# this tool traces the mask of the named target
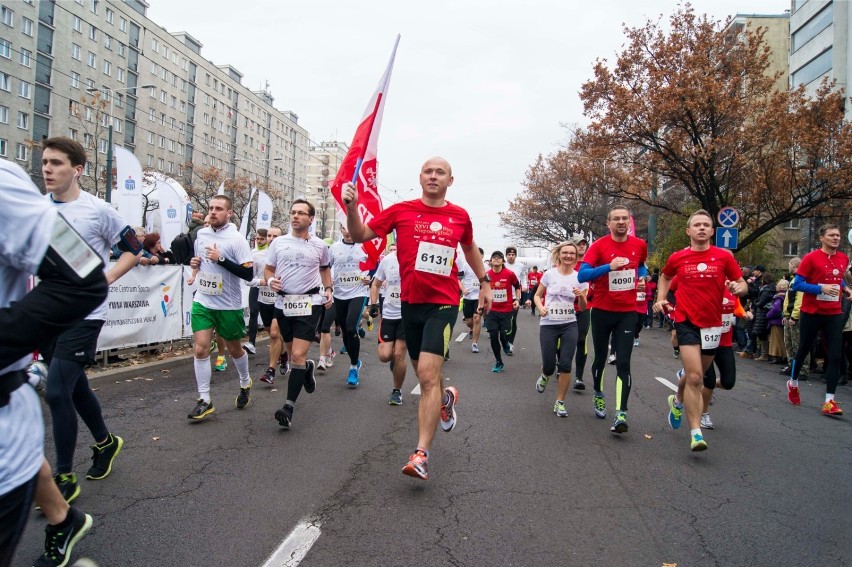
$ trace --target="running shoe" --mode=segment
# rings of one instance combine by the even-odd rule
[[[55,482],[59,490],[66,502],[70,503],[78,497],[81,491],[81,490],[77,481],[76,474],[72,472],[73,473],[60,473],[53,476]]]
[[[616,417],[614,418],[612,428],[611,426],[611,431],[620,434],[628,432],[628,426],[626,418],[626,412],[620,411],[616,413]]]
[[[667,397],[669,409],[668,415],[667,417],[668,423],[672,429],[678,429],[681,425],[683,409],[682,404],[678,405],[675,402],[675,395],[673,394]]]
[[[362,328],[364,327],[359,326],[357,332],[359,337],[363,339],[364,337],[365,339],[365,330]]]
[[[577,378],[574,383],[573,385],[573,389],[579,391],[585,390],[585,384],[583,380],[579,378]]]
[[[703,437],[700,433],[692,434],[691,445],[691,451],[696,452],[703,451],[707,449],[707,444]]]
[[[347,354],[347,350],[345,344],[343,346],[342,344],[339,352],[341,353],[339,354]]]
[[[560,417],[567,417],[568,413],[563,401],[556,401],[553,407],[553,413]]]
[[[397,406],[402,404],[402,395],[400,389],[393,389],[389,397],[388,403],[391,405]]]
[[[70,507],[68,513],[71,518],[70,526],[61,529],[56,526],[48,524],[45,529],[45,552],[33,563],[34,567],[64,567],[70,560],[72,550],[78,541],[86,534],[93,524],[92,516],[84,513],[74,507]]]
[[[793,405],[800,405],[800,398],[799,389],[797,386],[793,386],[792,380],[787,380],[787,389],[788,401]]]
[[[537,393],[543,393],[548,385],[550,377],[544,376],[542,373],[538,379],[537,378],[536,385],[535,384]]]
[[[606,410],[605,397],[601,394],[595,394],[594,399],[594,412],[596,416],[601,419],[605,418],[607,414]]]
[[[341,330],[339,326],[335,324],[334,329],[334,335],[337,337],[341,336]]]
[[[289,355],[286,350],[279,356],[279,372],[282,377],[289,372],[290,368],[289,359]]]
[[[507,343],[507,344],[503,349],[504,353],[508,356],[514,356],[513,348],[513,344],[511,343]]]
[[[213,370],[219,372],[223,371],[227,368],[228,364],[226,358],[223,356],[217,356],[215,364]]]
[[[251,342],[250,341],[242,345],[242,347],[247,353],[252,354],[256,354],[256,349],[255,345]]]
[[[447,432],[451,431],[456,425],[456,412],[454,406],[458,399],[458,392],[456,388],[452,386],[444,388],[445,396],[447,401],[441,406],[441,426],[444,431]]]
[[[326,364],[328,368],[332,367],[334,363],[333,360],[337,353],[332,349],[328,349],[330,350],[326,353]]]
[[[616,355],[614,354],[610,354],[608,358],[608,363],[611,364],[615,364],[616,360]]]
[[[638,338],[634,340],[633,345],[635,347],[639,347],[640,345],[640,338],[639,340]]]
[[[409,462],[403,467],[402,471],[405,475],[424,480],[427,480],[428,476],[427,467],[428,469],[428,459],[424,451],[418,450],[409,457]]]
[[[237,409],[243,409],[249,405],[251,401],[251,390],[252,382],[249,378],[249,383],[247,387],[241,387],[238,395],[235,399],[235,405]]]
[[[214,412],[215,408],[213,407],[212,402],[206,402],[202,399],[198,399],[195,407],[188,415],[188,419],[199,420],[203,419]]]
[[[282,408],[276,411],[274,415],[275,418],[283,429],[289,429],[292,421],[293,411],[293,406],[285,404]]]
[[[710,413],[702,413],[700,423],[701,428],[706,429],[716,429],[710,417]]]
[[[832,416],[838,416],[843,415],[843,410],[838,406],[834,399],[824,403],[821,410],[823,415]]]
[[[498,362],[492,367],[491,371],[494,373],[498,373],[502,372],[504,368],[504,364],[502,362]]]
[[[468,331],[467,337],[468,339],[472,339],[473,336],[472,331]]]
[[[306,371],[304,383],[304,389],[306,393],[310,394],[314,392],[316,388],[316,381],[314,376],[315,362],[312,360],[306,360]]]
[[[110,474],[113,462],[116,457],[123,447],[124,442],[121,437],[115,436],[110,433],[106,442],[102,445],[93,445],[92,465],[88,471],[86,477],[89,480],[99,480],[104,478]]]
[[[676,377],[678,381],[683,378],[685,374],[685,370],[682,368],[676,372]]]
[[[273,367],[269,367],[260,377],[259,380],[270,385],[273,385],[275,381],[275,370]]]
[[[324,373],[327,369],[325,356],[321,355],[318,360],[316,370]]]
[[[445,353],[444,357],[444,361],[449,361],[450,359],[449,351],[448,349]]]
[[[374,325],[373,318],[371,317],[368,318],[367,331],[371,331],[374,329]]]
[[[347,385],[351,388],[356,388],[359,384],[359,373],[363,363],[359,360],[357,364],[356,368],[350,368],[347,379]]]
[[[675,349],[673,353],[673,357],[676,359],[678,359],[680,358],[680,354],[679,349]]]
[[[480,351],[477,343],[472,343],[471,348],[471,352],[474,353],[479,353]]]

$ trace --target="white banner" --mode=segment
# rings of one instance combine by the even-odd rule
[[[251,203],[254,197],[256,189],[252,186],[250,189],[250,194],[249,199],[242,212],[241,221],[239,231],[244,238],[248,238],[249,223],[249,219]]]
[[[143,213],[142,181],[142,168],[140,163],[133,153],[122,147],[114,146],[117,183],[116,189],[112,194],[112,202],[126,223],[131,226],[137,226],[142,225]]]
[[[217,193],[217,195],[225,195],[225,192],[224,179],[221,183]]]
[[[185,210],[185,205],[181,197],[171,184],[161,180],[156,181],[159,204],[160,222],[160,236],[163,243],[171,243],[173,239],[184,231],[182,215]]]
[[[181,297],[183,281],[183,266],[140,266],[131,270],[120,279],[109,287],[108,302],[108,318],[100,334],[98,341],[98,350],[128,347],[173,340],[181,338],[183,329],[183,314],[181,310]]]
[[[271,198],[263,191],[259,191],[258,196],[258,208],[256,220],[256,230],[260,228],[265,228],[267,229],[271,227],[273,211],[273,204]]]

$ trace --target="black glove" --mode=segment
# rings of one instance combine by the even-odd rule
[[[372,317],[377,317],[379,314],[379,305],[377,304],[372,304],[368,305],[368,314]]]

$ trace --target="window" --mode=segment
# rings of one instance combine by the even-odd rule
[[[167,163],[167,167],[166,169],[167,173],[172,173],[173,171],[173,162],[169,162]]]
[[[179,155],[183,155],[184,151],[184,147],[182,144],[178,143],[177,146],[177,154]]]
[[[106,49],[112,50],[112,39],[110,35],[104,34],[104,45]]]
[[[78,140],[78,135],[79,135],[77,130],[69,128],[67,136],[71,139],[74,140]]]
[[[169,59],[169,55],[170,51],[168,46],[166,45],[163,46],[162,54],[163,58],[168,59]]]
[[[114,125],[113,126],[114,130],[119,133],[122,132],[122,123],[120,119],[114,116],[113,121]]]
[[[167,99],[167,94],[165,90],[161,90],[160,93],[160,102],[165,103],[166,103]]]
[[[127,20],[124,18],[120,16],[119,19],[119,30],[123,32],[126,32],[127,24]]]
[[[156,38],[152,38],[151,47],[154,52],[159,52],[159,43],[157,39]]]
[[[0,39],[0,56],[4,57],[8,59],[11,59],[12,44],[8,40]]]
[[[169,126],[170,130],[174,130],[176,125],[176,119],[173,117],[172,116],[169,120]]]
[[[19,111],[18,111],[17,118],[17,127],[21,129],[28,129],[29,125],[29,114]]]
[[[149,113],[148,115],[149,117],[149,121],[153,121],[152,122],[155,120],[155,111],[152,107],[152,109],[149,109]]]
[[[88,52],[87,61],[87,65],[92,68],[96,68],[96,57],[94,53],[90,52]]]
[[[2,6],[2,9],[0,9],[0,12],[2,16],[2,21],[6,26],[14,27],[14,14],[12,10],[6,6]]]
[[[829,49],[820,54],[793,73],[792,78],[792,86],[795,88],[802,84],[807,84],[817,79],[832,69],[832,48]]]
[[[28,151],[26,145],[18,142],[16,149],[16,159],[22,161],[27,161],[27,156]]]
[[[153,132],[148,132],[147,135],[147,142],[152,145],[153,145],[155,140],[155,136]]]
[[[0,72],[0,89],[7,91],[11,91],[11,84],[10,77],[8,74]]]
[[[157,64],[152,62],[151,67],[151,73],[154,75],[158,74],[157,73]]]
[[[163,158],[159,158],[157,161],[157,170],[158,168],[161,172],[164,168],[164,160]]]
[[[833,20],[833,4],[829,4],[791,35],[791,51],[796,51],[822,31],[832,24]]]
[[[109,8],[106,8],[106,21],[111,24],[113,24],[114,16],[114,11]]]
[[[186,102],[184,101],[180,101],[179,106],[179,111],[182,113],[186,112]]]
[[[81,48],[79,45],[75,44],[72,43],[72,58],[79,61],[81,60]]]
[[[173,108],[177,108],[177,99],[175,96],[171,96],[170,105]]]
[[[90,24],[89,27],[88,36],[90,40],[96,41],[97,39],[97,30],[94,25]]]
[[[160,125],[165,125],[166,123],[166,117],[165,113],[160,113],[159,120]]]
[[[156,98],[156,89],[155,87],[151,87],[149,90],[149,96],[152,98]]]
[[[7,140],[3,139],[0,139],[0,157],[7,157],[7,144],[8,146]]]
[[[84,133],[83,144],[86,148],[92,148],[93,143],[93,139],[90,133]]]
[[[75,116],[79,117],[79,103],[73,100],[69,100],[69,115],[71,116]]]
[[[149,154],[147,156],[146,164],[148,167],[152,167],[154,162],[154,156]]]
[[[33,37],[33,28],[34,22],[26,17],[22,17],[22,31],[25,35]]]
[[[98,142],[98,149],[99,153],[107,153],[108,145],[108,141],[104,139],[99,139]]]
[[[31,67],[31,62],[32,52],[26,49],[22,48],[20,51],[20,64],[26,67]]]
[[[98,14],[99,0],[90,0],[90,9],[92,13],[97,14]]]
[[[80,75],[76,72],[71,72],[70,75],[70,85],[74,88],[79,88]]]
[[[73,30],[81,33],[82,27],[82,23],[81,19],[77,16],[73,16]]]
[[[126,46],[122,43],[118,43],[118,55],[123,57],[126,53]]]
[[[31,85],[24,81],[20,81],[19,86],[19,96],[23,98],[30,99],[31,97],[30,93],[30,89]]]
[[[112,70],[111,64],[108,60],[104,60],[103,69],[104,74],[110,76],[111,76]]]
[[[123,83],[125,82],[125,71],[122,67],[117,67],[116,72],[116,77],[118,82]]]
[[[783,247],[784,251],[784,255],[788,257],[793,257],[798,256],[798,251],[799,243],[796,241],[785,241]]]
[[[2,106],[0,106],[0,123],[7,124],[8,124],[8,107]]]
[[[783,228],[788,229],[799,229],[800,227],[800,220],[798,219],[793,219],[784,224]]]
[[[94,80],[90,79],[88,79],[87,78],[86,83],[87,90],[94,89],[95,87],[95,85]]]

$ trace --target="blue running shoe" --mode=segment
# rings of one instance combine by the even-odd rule
[[[682,418],[682,404],[675,404],[675,395],[673,394],[668,396],[668,403],[669,409],[668,418],[668,422],[672,429],[678,429],[680,426]]]
[[[626,412],[620,411],[617,412],[612,424],[611,431],[619,434],[625,433],[629,430],[626,418]]]
[[[365,338],[365,330],[361,327],[359,327],[357,331],[360,338]]]
[[[362,366],[362,361],[359,360],[357,364],[356,368],[350,368],[347,379],[347,385],[351,388],[356,388],[359,384],[359,373]]]
[[[495,373],[499,373],[503,371],[505,365],[501,362],[499,362],[494,365],[494,367],[490,370]]]

